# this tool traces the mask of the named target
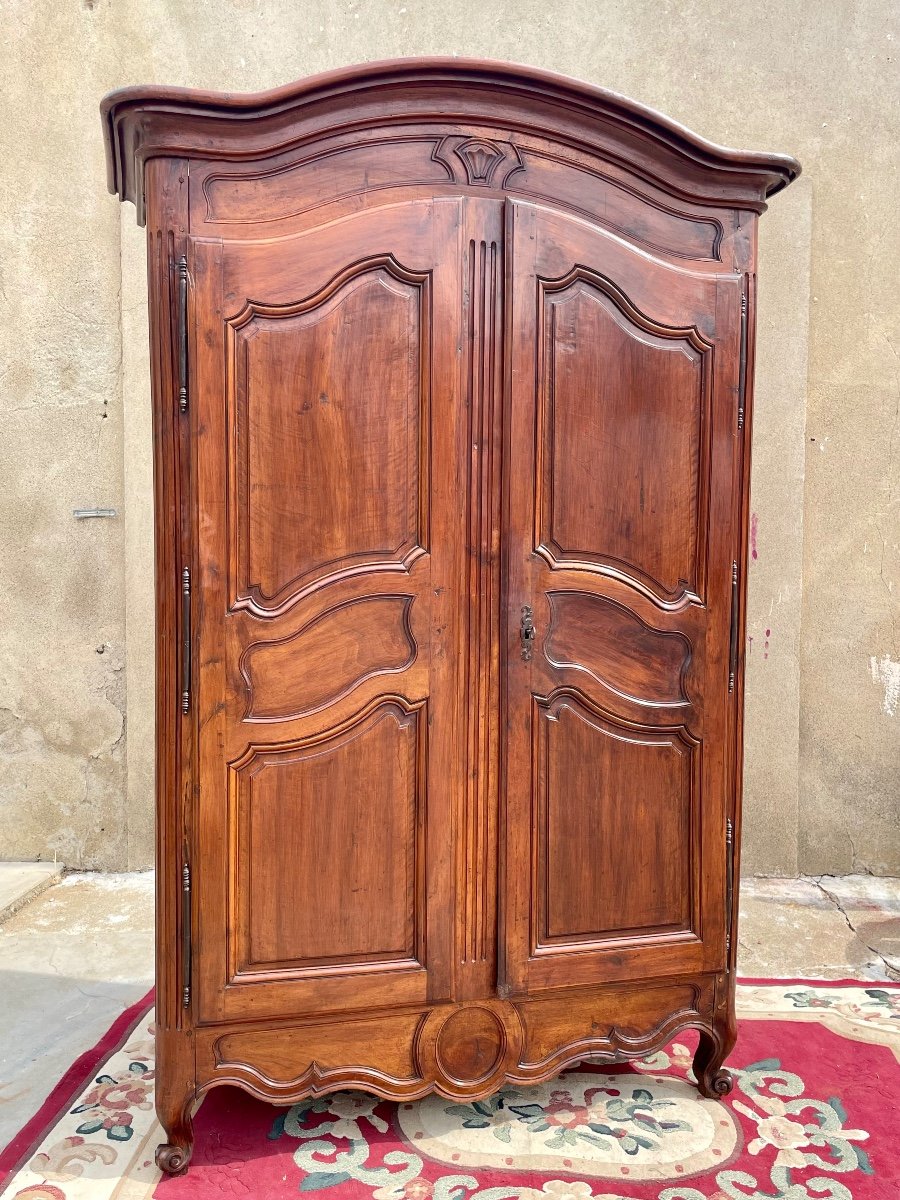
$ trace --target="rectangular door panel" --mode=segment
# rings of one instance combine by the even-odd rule
[[[457,644],[465,578],[464,523],[453,487],[462,453],[456,328],[460,311],[458,201],[426,201],[355,214],[280,241],[192,243],[195,484],[199,514],[194,604],[199,620],[196,722],[199,763],[198,836],[199,948],[195,955],[201,1019],[212,1021],[446,999],[452,987],[452,849],[446,836],[464,768],[458,763]]]
[[[726,797],[730,779],[728,669],[736,505],[734,439],[741,295],[738,276],[696,273],[659,259],[587,223],[532,205],[508,202],[506,250],[511,262],[506,487],[508,517],[507,708],[504,982],[512,991],[718,969],[724,964],[726,899]]]
[[[563,946],[574,947],[640,933],[691,932],[691,808],[696,760],[693,744],[666,730],[632,732],[589,708],[576,695],[558,689],[552,701],[536,700],[533,716],[536,738],[534,761],[539,818],[536,831],[537,893],[539,902],[536,951]],[[641,830],[640,840],[631,842],[635,826]]]
[[[424,831],[425,704],[407,707],[394,699],[383,701],[341,729],[291,751],[253,751],[234,769],[237,803],[238,844],[248,847],[247,857],[239,864],[236,891],[243,904],[244,960],[234,963],[234,976],[246,979],[255,971],[263,975],[275,969],[297,972],[330,964],[423,967],[424,914],[419,911],[422,889],[418,868],[425,860],[419,834]],[[363,784],[367,778],[378,782],[374,797]]]

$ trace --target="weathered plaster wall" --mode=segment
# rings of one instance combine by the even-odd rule
[[[806,455],[804,590],[802,622],[800,826],[799,857],[806,871],[900,873],[900,541],[900,223],[897,219],[900,179],[900,5],[848,5],[829,30],[829,70],[812,83],[820,129],[808,133],[810,149],[822,163],[821,179],[815,184]]]
[[[748,684],[745,870],[769,872],[866,870],[900,872],[897,601],[898,397],[900,225],[895,219],[900,112],[900,11],[893,0],[794,2],[548,0],[352,0],[315,4],[302,0],[66,0],[7,0],[2,39],[3,96],[16,118],[0,128],[0,200],[7,215],[0,244],[0,402],[5,420],[0,500],[0,671],[0,856],[62,855],[75,864],[144,866],[151,854],[152,688],[149,430],[142,233],[105,193],[96,101],[111,86],[152,81],[228,89],[258,89],[341,64],[397,55],[455,53],[526,62],[589,79],[642,100],[725,144],[795,153],[807,173],[762,219]],[[75,525],[72,506],[110,503],[121,510],[116,522]],[[127,687],[127,771],[122,730]]]
[[[121,521],[74,521],[72,508],[97,504],[121,508],[123,463],[118,214],[98,196],[103,161],[96,136],[96,96],[108,83],[108,31],[78,4],[23,3],[3,6],[0,60],[0,214],[0,614],[0,854],[7,858],[59,858],[75,866],[120,866],[126,858],[124,630],[123,611],[124,558]]]

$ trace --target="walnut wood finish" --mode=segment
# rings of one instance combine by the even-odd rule
[[[641,1057],[689,1026],[702,1033],[695,1064],[701,1092],[721,1096],[731,1084],[722,1064],[734,1041],[733,974],[742,741],[742,663],[757,214],[800,169],[791,158],[723,150],[624,98],[538,71],[458,59],[367,65],[250,98],[147,87],[115,93],[103,102],[111,190],[135,202],[148,230],[157,561],[158,1112],[168,1138],[157,1161],[173,1174],[189,1164],[192,1106],[210,1087],[231,1083],[280,1104],[348,1086],[393,1098],[485,1096],[506,1081],[543,1081],[582,1057]]]

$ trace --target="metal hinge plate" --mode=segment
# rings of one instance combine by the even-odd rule
[[[181,708],[183,713],[188,713],[190,708],[191,687],[191,578],[189,568],[185,567],[182,572],[182,669]]]
[[[185,862],[182,871],[182,927],[181,931],[182,945],[182,1001],[184,1009],[190,1006],[191,995],[191,939],[192,917],[191,886],[191,875],[189,863]]]
[[[731,931],[733,916],[734,853],[734,829],[732,820],[729,816],[726,821],[726,954],[730,966],[730,957],[732,938]]]
[[[178,383],[179,409],[183,414],[188,410],[188,331],[187,314],[188,292],[188,268],[186,256],[182,254],[177,264],[177,317]]]
[[[742,281],[739,365],[739,387],[737,421],[738,432],[744,429],[745,413],[747,368],[748,356],[748,313],[747,276],[745,275]]]
[[[733,693],[735,687],[737,666],[739,601],[738,588],[738,566],[737,561],[733,561],[732,566],[731,589],[731,605],[728,692]]]

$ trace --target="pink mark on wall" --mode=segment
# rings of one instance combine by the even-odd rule
[[[758,560],[758,547],[757,543],[758,527],[758,515],[752,512],[750,523],[750,546],[751,556],[753,560]]]
[[[767,628],[765,631],[764,654],[764,659],[768,659],[769,641],[771,634],[771,629]]]

